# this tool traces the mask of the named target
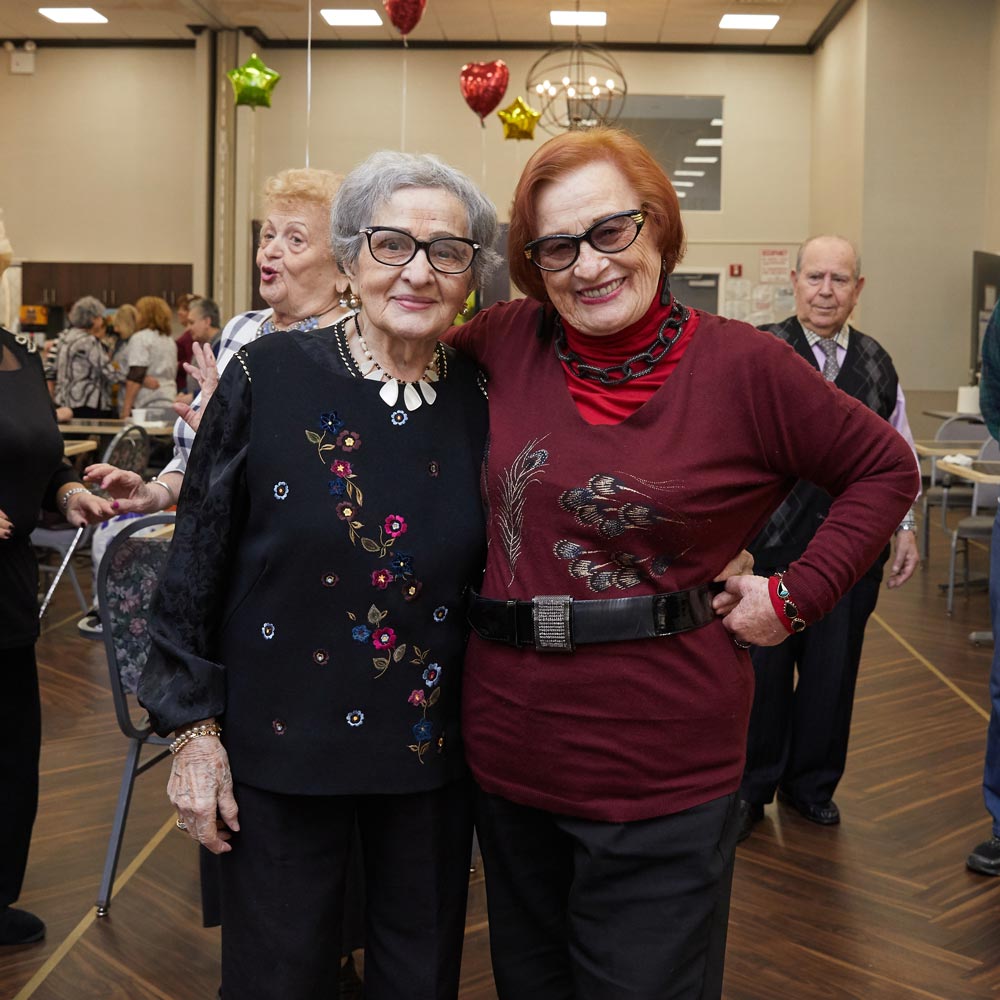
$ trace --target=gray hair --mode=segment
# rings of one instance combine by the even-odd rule
[[[861,257],[857,247],[854,242],[844,237],[834,234],[821,234],[811,237],[804,241],[799,247],[797,252],[795,269],[798,274],[802,269],[802,259],[807,248],[813,243],[820,239],[834,239],[839,240],[847,244],[851,249],[853,253],[855,264],[853,274],[854,280],[857,281],[861,275]]]
[[[202,297],[195,297],[188,305],[189,310],[197,308],[203,318],[208,319],[212,328],[217,328],[221,326],[220,317],[220,311],[216,302],[208,298]]]
[[[104,303],[92,296],[86,296],[79,299],[74,303],[69,312],[69,321],[72,327],[85,330],[89,329],[98,317],[103,317],[106,311]]]
[[[377,212],[397,191],[407,188],[437,188],[454,195],[465,208],[468,224],[468,237],[481,246],[472,265],[473,282],[477,285],[500,265],[501,257],[493,248],[497,232],[496,209],[466,175],[429,154],[412,154],[382,150],[375,153],[348,174],[335,197],[331,211],[331,240],[335,258],[353,269],[367,240],[358,230],[371,225]]]

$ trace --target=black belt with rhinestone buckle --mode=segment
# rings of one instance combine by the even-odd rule
[[[712,597],[724,589],[724,583],[712,583],[682,591],[628,598],[576,600],[568,595],[539,595],[528,601],[488,599],[473,593],[468,615],[469,624],[481,638],[518,647],[532,647],[539,652],[572,652],[577,645],[665,637],[704,626],[716,617],[712,607]]]

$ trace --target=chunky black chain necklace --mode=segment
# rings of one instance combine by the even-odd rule
[[[605,385],[619,385],[648,374],[669,352],[680,336],[691,312],[674,298],[668,315],[661,324],[653,341],[647,349],[618,364],[603,368],[589,364],[568,348],[566,335],[560,319],[556,316],[554,343],[557,357],[575,376]]]

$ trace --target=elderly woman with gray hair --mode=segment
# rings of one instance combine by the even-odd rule
[[[155,646],[138,691],[159,733],[176,732],[169,790],[179,826],[223,858],[223,993],[245,1000],[275,996],[295,1000],[331,995],[336,982],[346,863],[355,822],[363,845],[367,903],[365,994],[368,1000],[444,1000],[458,995],[471,837],[470,791],[459,728],[459,678],[465,642],[464,594],[480,578],[485,552],[478,477],[486,438],[486,400],[477,368],[440,342],[475,285],[494,264],[495,210],[466,177],[432,157],[380,152],[344,180],[332,210],[334,251],[362,300],[360,311],[327,328],[293,331],[247,344],[226,369],[200,425],[184,481],[173,547],[160,584],[150,630]]]
[[[91,295],[76,300],[69,313],[70,328],[60,338],[57,355],[54,398],[57,408],[57,418],[62,421],[78,417],[104,418],[116,416],[111,399],[112,386],[124,381],[124,373],[113,364],[105,340],[106,328],[104,303]]]

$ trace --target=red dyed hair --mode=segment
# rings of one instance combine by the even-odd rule
[[[546,141],[529,160],[519,180],[513,197],[508,242],[510,258],[509,267],[512,280],[525,294],[544,302],[548,301],[542,272],[523,255],[523,248],[528,242],[545,234],[537,232],[536,202],[539,189],[546,184],[558,181],[570,172],[591,163],[604,160],[616,167],[638,195],[641,205],[620,205],[621,210],[641,207],[646,217],[644,232],[651,232],[657,243],[667,273],[672,272],[684,254],[684,234],[678,198],[665,172],[639,140],[623,130],[609,127],[597,127],[592,129],[568,132]]]

